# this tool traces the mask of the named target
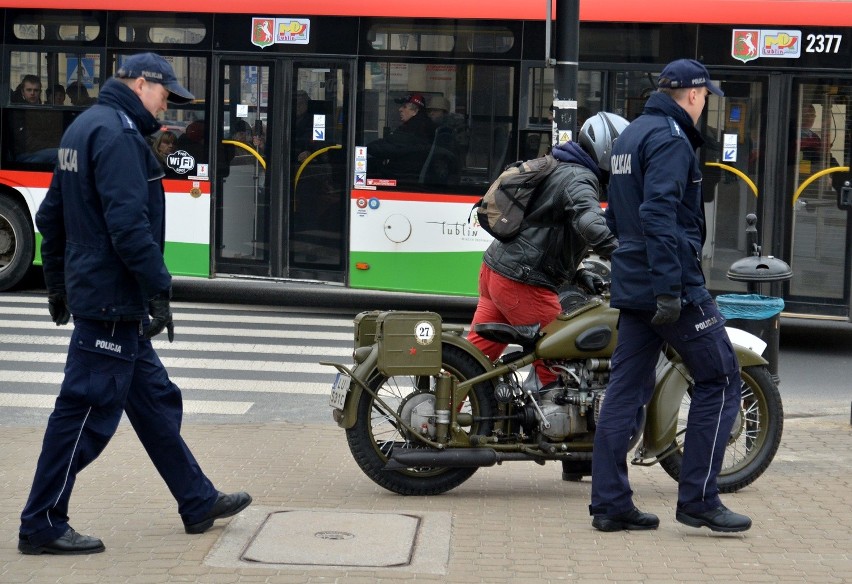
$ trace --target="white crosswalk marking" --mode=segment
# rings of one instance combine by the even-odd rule
[[[211,414],[244,415],[260,402],[268,403],[272,396],[327,396],[336,371],[318,363],[323,360],[351,363],[353,332],[352,316],[295,308],[245,306],[173,302],[177,339],[170,344],[163,335],[154,339],[154,344],[173,381],[183,390],[185,414]],[[0,408],[52,408],[61,382],[72,325],[57,327],[50,321],[45,297],[34,294],[0,294]]]

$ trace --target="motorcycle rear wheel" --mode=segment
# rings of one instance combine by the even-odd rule
[[[780,394],[766,366],[749,366],[741,369],[742,383],[742,398],[740,412],[735,420],[717,481],[721,493],[733,493],[749,485],[762,475],[772,461],[781,441],[783,426],[783,410]],[[683,460],[683,433],[691,399],[689,392],[684,396],[680,411],[676,440],[677,452],[661,460],[660,464],[671,477],[678,481]]]
[[[463,483],[475,473],[478,468],[454,468],[428,467],[410,468],[400,471],[383,470],[394,448],[423,448],[423,444],[415,438],[410,438],[393,416],[385,412],[372,396],[365,391],[361,394],[357,409],[357,422],[346,433],[350,450],[357,464],[368,477],[383,488],[402,495],[432,495],[444,493]],[[386,404],[399,414],[408,398],[416,394],[422,379],[417,376],[395,376],[388,378],[375,371],[371,376],[368,384]],[[442,369],[462,381],[484,373],[484,369],[473,357],[456,347],[445,345],[442,351]],[[492,417],[497,409],[492,387],[487,381],[476,385],[462,406],[462,410],[470,413],[475,417]],[[491,432],[493,421],[475,421],[468,430],[469,434],[487,435]],[[429,380],[430,391],[434,391],[434,377]]]

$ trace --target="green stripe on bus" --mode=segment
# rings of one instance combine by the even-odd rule
[[[350,287],[396,291],[473,296],[478,296],[478,278],[483,252],[438,252],[410,253],[354,252],[351,254]],[[366,270],[356,269],[357,264],[365,264],[370,267]]]
[[[166,242],[164,255],[167,267],[172,275],[210,277],[210,245],[176,242]]]
[[[188,276],[209,277],[209,257],[210,250],[209,245],[174,242],[167,242],[165,246],[165,259],[168,270],[173,275]],[[40,252],[42,237],[40,233],[36,233],[36,250],[33,265],[42,265]]]

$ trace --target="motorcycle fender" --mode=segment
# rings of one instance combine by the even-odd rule
[[[357,418],[357,408],[363,389],[362,385],[353,379],[344,404],[343,412],[338,424],[341,428],[348,429],[354,426]],[[465,351],[480,363],[485,370],[493,368],[492,364],[486,356],[464,337],[452,332],[442,332],[442,344],[455,346]],[[370,353],[365,360],[357,365],[353,370],[354,377],[364,384],[374,375],[378,373],[377,368],[379,354],[378,345],[373,345]]]
[[[691,382],[674,364],[683,365],[679,358],[676,362],[668,361],[658,369],[654,394],[648,406],[647,419],[643,437],[644,457],[654,457],[667,450],[675,439],[680,406]],[[749,366],[760,366],[768,363],[761,355],[733,340],[742,342],[743,340],[731,334],[732,344],[741,368]],[[746,335],[750,334],[736,329]]]
[[[767,365],[768,361],[761,356],[763,351],[767,345],[762,339],[746,331],[731,327],[726,327],[726,331],[731,341],[741,367],[760,365]]]
[[[352,369],[353,379],[350,384],[350,388],[345,400],[342,415],[338,421],[338,426],[344,429],[349,429],[354,426],[357,418],[357,407],[363,390],[361,383],[366,383],[372,374],[376,374],[379,352],[378,345],[374,344],[365,360]],[[356,382],[356,378],[360,383]]]

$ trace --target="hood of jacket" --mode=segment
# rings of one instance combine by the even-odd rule
[[[551,154],[559,161],[582,165],[592,171],[599,180],[602,178],[600,169],[588,153],[577,143],[572,141],[568,141],[557,145],[553,148]]]
[[[669,116],[674,119],[684,132],[695,150],[704,144],[704,140],[687,112],[667,94],[659,92],[654,92],[649,98],[646,103],[642,114]]]
[[[98,103],[124,112],[137,127],[140,133],[145,137],[154,133],[161,127],[159,120],[146,110],[141,100],[131,89],[121,82],[111,78],[105,83],[98,96]]]

